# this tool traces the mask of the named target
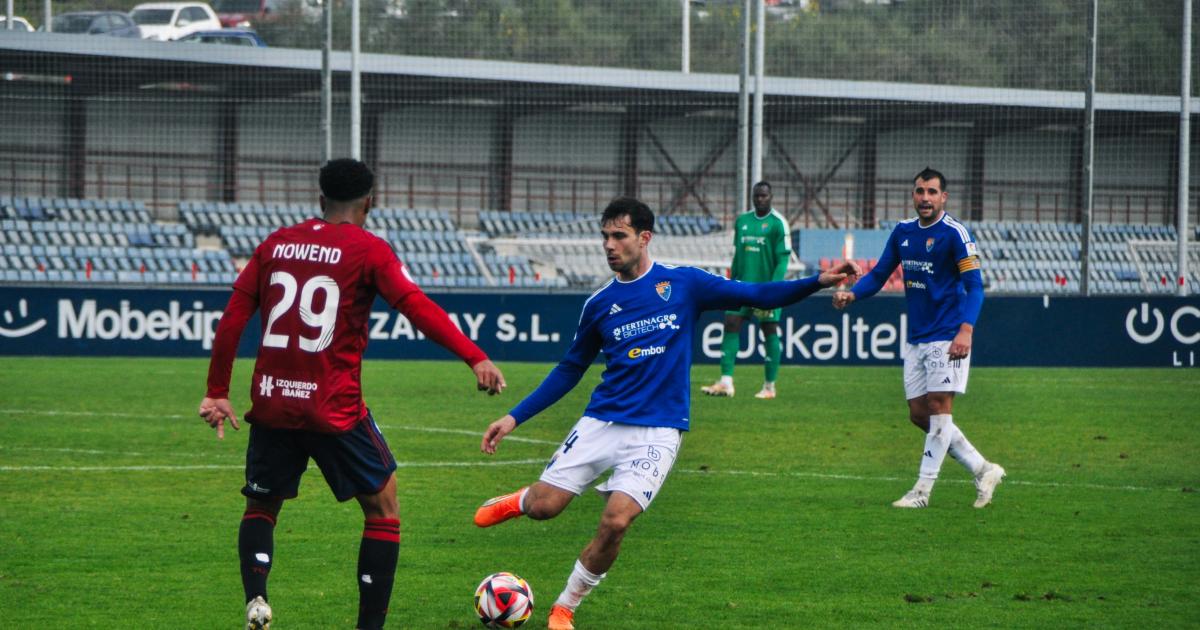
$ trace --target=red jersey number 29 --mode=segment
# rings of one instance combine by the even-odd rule
[[[314,353],[322,351],[329,346],[332,340],[340,297],[340,290],[337,284],[330,276],[318,275],[306,281],[299,291],[299,306],[300,316],[305,325],[320,329],[320,333],[313,339],[298,334],[299,347],[303,350]],[[271,310],[261,346],[276,348],[284,348],[288,346],[290,337],[285,334],[277,334],[271,332],[277,320],[289,310],[296,301],[298,286],[297,279],[290,273],[283,271],[274,271],[270,277],[270,285],[282,285],[284,292],[282,298]],[[325,291],[324,308],[318,312],[313,311],[314,298],[317,291]]]

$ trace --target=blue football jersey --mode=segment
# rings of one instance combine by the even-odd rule
[[[953,340],[963,322],[974,325],[982,298],[982,279],[976,243],[966,227],[947,213],[943,213],[942,217],[930,226],[921,226],[917,218],[900,222],[893,230],[875,267],[855,284],[852,290],[857,300],[872,296],[881,288],[897,266],[902,268],[907,306],[907,338],[910,343]],[[975,300],[967,299],[968,290],[978,292]]]
[[[537,388],[510,412],[520,424],[558,400],[576,384],[601,351],[604,355],[604,373],[583,414],[603,421],[637,425],[688,429],[690,409],[690,369],[692,361],[692,337],[699,315],[706,310],[739,308],[744,305],[770,309],[792,303],[820,289],[816,276],[798,280],[755,284],[733,281],[693,267],[677,267],[656,263],[642,276],[627,282],[615,278],[586,299],[575,336],[565,357]]]

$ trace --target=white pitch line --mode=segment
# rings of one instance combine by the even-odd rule
[[[140,472],[214,470],[243,470],[245,465],[223,465],[214,464],[210,465],[137,465],[115,466],[0,466],[0,472]],[[492,467],[539,464],[545,463],[542,459],[489,461],[471,462],[397,462],[397,468],[457,468]]]
[[[795,471],[785,472],[720,470],[672,470],[673,473],[704,475],[712,474],[723,475],[775,477],[790,477],[880,482],[895,482],[909,479],[905,477],[873,476]],[[1069,483],[1011,480],[1006,478],[1002,484],[1020,485],[1034,487],[1067,488],[1078,488],[1102,490],[1149,491],[1178,491],[1176,487],[1154,487],[1123,485],[1109,485],[1089,483]],[[960,484],[973,483],[973,480],[957,479],[940,479],[938,483],[953,483]]]
[[[192,417],[178,414],[153,414],[122,412],[106,412],[10,409],[0,408],[0,413],[19,415],[63,416],[92,417],[115,417],[141,419],[183,419]],[[418,432],[470,435],[482,438],[482,430],[474,430],[416,426],[380,424],[380,428],[387,429],[394,428],[402,430]],[[520,437],[511,435],[503,438],[507,441],[551,445],[556,445],[560,442]],[[198,415],[194,418],[199,419]]]
[[[432,427],[422,427],[406,425],[396,425],[380,424],[380,429],[397,429],[411,431],[468,435],[481,439],[483,432],[479,430],[455,429]],[[538,444],[553,445],[558,445],[560,442],[514,436],[510,434],[502,439],[508,441]]]
[[[875,476],[794,471],[790,472],[722,470],[687,470],[677,469],[672,472],[687,474],[715,474],[749,476],[786,477],[882,482],[896,482],[906,479],[901,477]],[[168,465],[73,467],[33,466],[0,466],[0,472],[39,471],[142,471],[148,470],[171,471],[235,468],[243,468],[242,464],[232,465],[215,465]],[[13,414],[55,416],[112,417],[158,419],[164,418],[179,419],[190,417],[176,414],[137,414],[125,412],[103,412],[18,409],[0,408],[0,413]],[[1136,491],[1174,491],[1178,488],[1084,483],[1041,482],[1006,479],[1003,483],[1033,487]],[[501,462],[398,463],[398,467],[462,467],[511,465],[541,463],[546,460],[517,460]],[[471,430],[403,425],[380,425],[381,428],[420,432],[481,436],[480,432]],[[559,442],[512,436],[505,436],[505,441],[552,445]],[[62,449],[44,449],[68,452],[105,453],[101,451]],[[960,479],[942,479],[943,483],[968,483],[972,481]],[[136,453],[124,453],[128,455],[141,455]]]

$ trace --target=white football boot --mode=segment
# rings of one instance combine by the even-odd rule
[[[929,494],[915,489],[908,492],[902,497],[892,503],[893,507],[902,508],[924,508],[928,506]]]
[[[702,387],[701,389],[703,393],[710,396],[725,397],[734,397],[735,392],[734,387],[732,384],[727,385],[720,381],[718,381],[712,385]]]
[[[246,630],[269,630],[272,614],[271,606],[261,596],[257,596],[246,605]]]
[[[975,476],[974,483],[977,490],[977,498],[973,505],[976,508],[982,508],[988,505],[992,500],[994,491],[1006,475],[1005,469],[999,465],[989,462],[979,474]]]

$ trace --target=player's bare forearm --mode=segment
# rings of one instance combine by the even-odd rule
[[[503,375],[497,366],[496,366],[489,360],[483,360],[471,368],[477,379],[477,387],[479,391],[487,391],[489,395],[496,395],[502,392],[506,386]]]
[[[216,429],[218,439],[224,439],[224,424],[227,418],[234,430],[239,430],[240,426],[236,414],[227,398],[215,398],[205,397],[199,405],[199,415],[209,426]]]
[[[488,454],[494,454],[500,441],[517,427],[516,419],[511,415],[506,413],[506,415],[490,424],[485,431],[481,444],[481,451]]]

